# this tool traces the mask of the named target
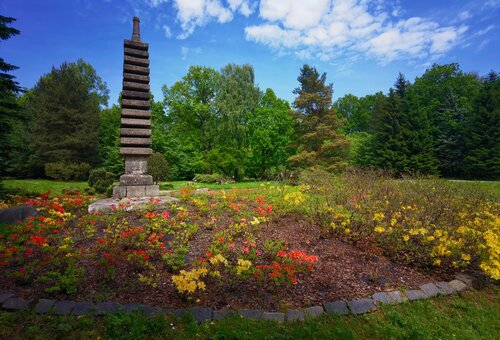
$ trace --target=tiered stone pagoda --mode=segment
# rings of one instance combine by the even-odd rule
[[[139,18],[134,16],[132,40],[124,40],[124,58],[121,119],[120,140],[121,145],[120,152],[125,161],[125,173],[120,178],[120,185],[114,188],[113,194],[114,198],[126,198],[159,196],[159,186],[153,184],[153,177],[147,173],[147,159],[152,154],[151,129],[149,59],[148,44],[141,41],[140,36]]]

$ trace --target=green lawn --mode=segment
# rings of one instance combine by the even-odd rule
[[[271,185],[279,182],[265,181],[247,181],[239,182],[224,184],[216,184],[200,183],[189,181],[171,181],[169,182],[162,182],[160,188],[163,190],[178,190],[184,188],[191,187],[196,189],[201,188],[208,188],[212,190],[223,189],[230,189],[234,187],[241,189],[246,188],[257,188],[269,183]]]
[[[67,338],[72,339],[121,339],[166,338],[183,339],[187,338],[212,339],[387,339],[495,339],[500,333],[500,320],[499,287],[490,287],[482,291],[470,291],[461,296],[441,297],[430,300],[407,303],[395,306],[386,306],[371,314],[345,317],[325,316],[320,319],[279,324],[269,321],[257,321],[242,319],[237,315],[218,321],[196,324],[188,317],[180,319],[168,316],[147,317],[139,314],[127,315],[121,313],[104,317],[85,316],[81,317],[43,316],[28,312],[0,312],[0,338],[31,339]]]
[[[88,188],[87,182],[70,182],[50,180],[40,179],[7,179],[2,181],[6,191],[16,193],[14,192],[19,192],[21,194],[28,193],[32,193],[37,194],[44,193],[50,190],[52,194],[61,194],[63,189],[74,188],[83,191],[87,186]]]

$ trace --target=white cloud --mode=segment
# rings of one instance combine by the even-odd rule
[[[249,0],[227,0],[223,2],[222,0],[173,0],[174,6],[177,10],[177,20],[179,21],[183,31],[177,38],[184,39],[191,35],[197,27],[201,27],[214,20],[220,23],[225,23],[229,22],[233,19],[233,15],[237,12],[245,16],[250,16],[253,12],[253,3]],[[165,1],[163,0],[152,0],[155,1]]]
[[[432,58],[448,51],[458,43],[467,29],[465,25],[455,26],[443,26],[435,21],[418,17],[402,18],[404,12],[399,6],[399,1],[386,2],[378,0],[309,0],[305,1],[285,0],[260,0],[259,15],[263,23],[246,27],[245,32],[246,39],[269,46],[281,53],[292,53],[301,58],[316,58],[326,61],[336,57],[342,53],[346,54],[355,53],[374,57],[384,63],[397,59]],[[461,12],[462,21],[469,17],[470,13]]]
[[[166,37],[169,38],[172,36],[172,33],[169,27],[170,26],[164,25],[162,27],[164,31]]]

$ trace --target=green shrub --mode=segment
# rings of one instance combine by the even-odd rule
[[[148,172],[153,178],[154,183],[159,183],[157,182],[168,180],[170,173],[170,168],[167,162],[162,154],[155,152],[148,159]]]
[[[97,168],[91,171],[88,180],[88,186],[94,188],[96,193],[105,194],[109,194],[109,188],[113,185],[115,174],[109,172],[104,168]]]
[[[226,177],[221,174],[216,173],[212,174],[196,174],[194,178],[193,177],[193,181],[203,183],[223,183],[226,181]]]
[[[85,180],[89,176],[89,172],[91,168],[90,164],[84,163],[62,162],[54,162],[50,163],[45,163],[45,173],[47,177],[58,180],[67,181],[78,181]]]

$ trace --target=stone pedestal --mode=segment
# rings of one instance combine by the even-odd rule
[[[159,186],[153,184],[153,179],[147,172],[147,160],[152,153],[151,144],[151,123],[149,73],[149,61],[148,44],[140,41],[139,18],[134,17],[132,40],[124,40],[124,58],[122,100],[120,139],[120,152],[125,160],[125,174],[120,177],[120,185],[113,190],[113,197],[119,199],[124,198],[155,197],[159,196]]]

